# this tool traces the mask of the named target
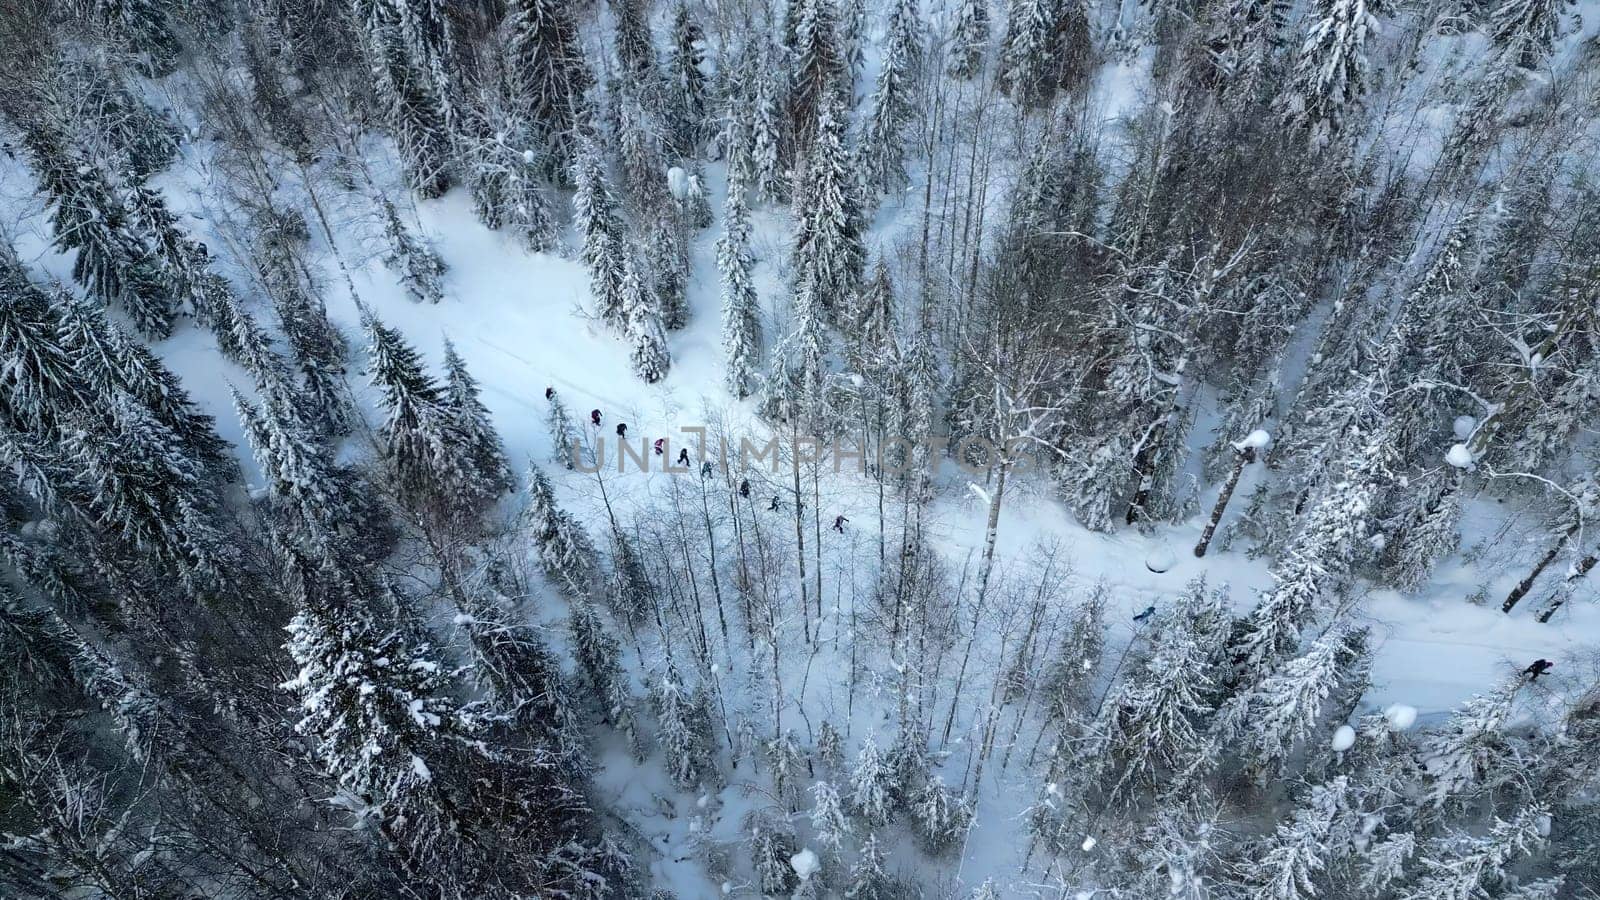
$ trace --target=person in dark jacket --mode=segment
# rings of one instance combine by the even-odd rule
[[[1523,671],[1523,674],[1529,676],[1529,683],[1536,682],[1537,678],[1549,671],[1553,667],[1553,663],[1546,659],[1541,658],[1536,660]]]
[[[626,438],[626,432],[628,427],[626,423],[619,423],[616,427],[616,433],[619,438],[624,439]]]
[[[844,530],[844,525],[848,520],[844,515],[837,515],[833,524],[833,530],[842,534]]]
[[[738,490],[741,497],[748,499],[750,495],[750,487],[748,479],[742,479],[739,486]]]
[[[663,438],[657,438],[653,444],[653,447],[655,455],[664,455],[665,439]]]
[[[552,386],[551,388],[548,385],[544,393],[545,398],[547,401],[552,400],[555,392]]]
[[[597,427],[601,424],[601,411],[597,408],[591,411],[591,420],[593,425]]]
[[[677,459],[677,464],[683,466],[687,466],[691,464],[691,461],[688,452],[686,448],[680,448],[680,452]]]

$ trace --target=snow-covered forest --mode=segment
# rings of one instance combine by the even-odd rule
[[[585,900],[737,897],[978,900],[1600,900],[1600,441],[1600,3],[1531,0],[0,0],[0,896],[22,900]]]

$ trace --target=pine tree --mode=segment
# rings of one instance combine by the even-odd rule
[[[1529,70],[1537,69],[1548,56],[1560,30],[1562,17],[1570,5],[1569,0],[1506,0],[1493,8],[1488,21],[1490,40],[1515,67]]]
[[[8,428],[19,432],[43,435],[54,435],[63,415],[88,403],[72,358],[59,336],[59,318],[48,295],[31,284],[7,245],[0,248],[0,356],[13,362],[0,371],[0,417]]]
[[[941,778],[934,775],[908,797],[907,801],[918,839],[924,849],[933,855],[945,852],[962,840],[972,820],[973,812],[967,800],[944,785]]]
[[[677,669],[669,663],[663,674],[653,680],[650,692],[659,727],[657,736],[673,782],[682,790],[693,790],[711,777],[715,769],[708,765],[713,748],[708,710],[703,706],[703,697],[689,691]]]
[[[1455,832],[1432,842],[1418,855],[1424,874],[1414,887],[1401,895],[1401,900],[1468,900],[1488,896],[1512,896],[1506,888],[1514,884],[1506,870],[1509,865],[1534,853],[1546,843],[1545,833],[1548,827],[1549,811],[1542,806],[1534,805],[1521,810],[1511,821],[1496,819],[1487,834],[1480,837]]]
[[[559,393],[552,389],[549,398],[549,409],[547,420],[552,446],[551,460],[560,463],[568,470],[573,469],[584,450],[579,446],[577,433],[574,429],[572,419]]]
[[[951,76],[965,80],[974,78],[982,69],[989,43],[991,27],[989,0],[960,0],[956,15],[956,21],[950,47],[947,71]]]
[[[886,859],[875,833],[869,833],[861,845],[858,859],[851,869],[849,883],[843,895],[850,900],[891,900],[895,886],[885,867]]]
[[[1195,778],[1211,750],[1201,736],[1206,716],[1212,710],[1207,698],[1215,686],[1208,671],[1208,656],[1189,622],[1171,614],[1155,628],[1148,657],[1131,670],[1120,687],[1104,703],[1095,729],[1105,749],[1098,762],[1110,799],[1132,800],[1136,789],[1168,783],[1182,785]]]
[[[418,511],[443,516],[445,520],[468,520],[480,513],[485,499],[474,454],[482,448],[472,447],[460,429],[458,417],[435,379],[424,371],[419,353],[395,330],[383,324],[369,311],[363,310],[363,323],[368,336],[369,382],[381,392],[385,421],[378,432],[401,499]]]
[[[787,132],[783,100],[785,93],[779,81],[779,70],[772,64],[778,55],[770,47],[758,56],[757,70],[750,75],[754,80],[754,97],[749,126],[750,158],[752,182],[750,186],[756,199],[767,202],[780,202],[788,196],[787,174],[782,163]]]
[[[620,694],[625,696],[627,685],[620,661],[620,646],[608,631],[595,606],[581,597],[572,604],[569,622],[575,659],[580,679],[600,707],[608,710],[608,720],[617,725],[616,710],[611,709],[612,700]]]
[[[85,387],[84,396],[108,396],[124,392],[150,411],[156,420],[178,438],[191,458],[198,460],[213,473],[229,475],[237,469],[228,444],[216,433],[212,417],[200,412],[175,374],[164,366],[152,353],[108,320],[103,309],[88,303],[58,297],[56,308],[61,313],[58,335]]]
[[[1252,900],[1309,900],[1320,895],[1318,884],[1327,866],[1334,829],[1340,817],[1346,814],[1347,780],[1341,775],[1331,785],[1314,787],[1305,802],[1296,808],[1290,820],[1278,826],[1259,858],[1248,862],[1244,878],[1250,887]]]
[[[185,451],[181,438],[134,398],[120,390],[99,399],[105,405],[100,416],[79,416],[62,437],[61,451],[74,472],[99,527],[130,551],[148,553],[167,571],[175,575],[191,597],[207,595],[223,586],[233,563],[230,542],[216,520],[217,501],[203,463]]]
[[[83,7],[104,24],[122,47],[140,59],[140,67],[149,77],[162,77],[173,70],[183,49],[172,20],[172,14],[178,11],[163,0],[94,0]]]
[[[795,837],[786,824],[765,813],[756,813],[751,815],[747,823],[753,865],[761,892],[770,896],[786,896],[796,885],[798,878],[789,858],[797,851]]]
[[[794,39],[792,46],[793,67],[788,98],[788,115],[795,148],[808,148],[818,140],[823,127],[824,110],[832,107],[837,126],[842,130],[845,117],[838,107],[848,107],[850,90],[845,80],[846,71],[839,41],[834,0],[798,0],[791,10]]]
[[[1493,791],[1515,776],[1520,767],[1515,749],[1505,732],[1523,679],[1519,676],[1490,693],[1477,695],[1467,701],[1439,733],[1427,742],[1422,755],[1428,782],[1425,800],[1430,807],[1464,804],[1474,797]]]
[[[624,287],[625,269],[622,231],[611,189],[604,174],[598,148],[586,141],[578,150],[573,177],[576,188],[573,199],[577,229],[582,239],[581,258],[590,274],[590,290],[595,299],[597,315],[607,325],[619,331],[626,326]]]
[[[801,790],[801,769],[807,763],[792,731],[786,730],[766,743],[765,753],[775,793],[791,813],[798,809]]]
[[[519,119],[490,110],[486,113],[477,133],[466,137],[464,151],[468,180],[480,221],[492,229],[508,228],[526,249],[535,253],[556,252],[560,246],[558,228],[539,180],[541,173],[553,168],[542,163],[530,129]]]
[[[624,259],[621,286],[622,316],[626,324],[626,334],[631,346],[630,359],[634,372],[647,383],[655,383],[665,378],[670,368],[671,360],[659,303],[652,293],[646,289],[632,260]]]
[[[726,231],[716,246],[717,263],[722,283],[722,325],[723,347],[726,363],[726,383],[735,396],[742,399],[751,393],[759,364],[762,345],[762,330],[757,296],[752,277],[753,261],[750,250],[750,228],[742,183],[733,180],[729,185],[724,218]]]
[[[465,634],[472,657],[473,680],[493,695],[497,710],[540,739],[544,749],[553,752],[569,775],[579,776],[587,769],[581,725],[562,674],[560,660],[533,627],[514,621],[510,600],[498,591],[491,580],[480,593],[472,595],[454,621]]]
[[[614,0],[612,6],[615,18],[616,34],[616,55],[627,78],[637,85],[655,85],[657,77],[655,50],[648,20],[649,4],[644,0]]]
[[[553,851],[580,836],[584,810],[577,798],[545,769],[529,765],[486,740],[482,720],[475,708],[455,706],[447,697],[446,669],[430,658],[430,648],[408,641],[409,628],[386,628],[372,617],[373,588],[345,580],[329,570],[291,559],[287,580],[299,610],[291,623],[288,649],[299,671],[284,687],[299,697],[303,714],[296,730],[307,738],[320,765],[340,786],[336,803],[375,827],[396,849],[410,878],[442,887],[446,883],[477,893],[498,882],[513,890],[528,890],[553,873],[545,870]]]
[[[1280,774],[1292,752],[1311,735],[1327,713],[1330,700],[1342,690],[1361,683],[1368,660],[1365,629],[1339,625],[1315,640],[1304,654],[1289,660],[1252,690],[1235,698],[1218,720],[1224,746],[1242,746],[1245,755],[1255,767],[1265,770],[1276,768]],[[1241,740],[1236,730],[1242,723],[1247,730]],[[1244,722],[1229,717],[1235,710]]]
[[[528,527],[541,563],[548,577],[572,597],[583,597],[596,588],[599,568],[598,557],[592,542],[580,523],[569,513],[559,508],[555,500],[551,483],[542,470],[535,466],[531,468],[528,487]]]
[[[269,414],[265,415],[235,390],[233,400],[255,458],[267,480],[272,496],[291,520],[290,532],[294,537],[331,556],[341,530],[352,526],[356,520],[356,506],[349,477],[335,466],[332,451],[322,444],[290,406],[286,408],[281,397],[267,396]]]

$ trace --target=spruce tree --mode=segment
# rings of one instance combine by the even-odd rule
[[[384,262],[398,277],[408,296],[415,302],[438,303],[444,295],[441,279],[446,270],[445,264],[433,250],[412,233],[411,229],[402,221],[393,203],[386,197],[380,199],[379,208],[387,249]]]
[[[446,410],[453,420],[453,428],[465,443],[464,451],[472,462],[476,484],[485,501],[514,488],[515,480],[499,438],[490,419],[489,413],[479,397],[479,386],[448,338],[445,342],[444,363],[446,378],[442,399]]]
[[[1310,14],[1310,27],[1300,49],[1290,90],[1284,95],[1285,108],[1291,120],[1308,128],[1314,146],[1323,146],[1342,130],[1366,91],[1368,72],[1366,37],[1377,25],[1364,0],[1318,0]]]
[[[794,207],[797,219],[793,259],[794,281],[797,293],[809,284],[825,310],[834,315],[843,310],[859,286],[865,262],[865,249],[862,242],[863,219],[852,170],[852,156],[845,142],[845,114],[836,98],[824,102],[818,114],[814,145],[809,148],[800,181],[795,190]]]
[[[670,46],[667,67],[668,88],[667,109],[671,151],[676,158],[682,160],[694,158],[703,139],[708,102],[706,80],[703,70],[705,37],[700,27],[693,19],[686,3],[680,1],[673,9]]]
[[[950,75],[963,80],[970,79],[980,72],[987,52],[991,29],[989,0],[960,0],[956,15],[956,22],[950,46],[947,70]]]
[[[722,285],[722,329],[723,349],[726,361],[725,380],[730,390],[741,399],[751,394],[758,370],[762,346],[762,331],[757,294],[752,279],[753,261],[750,250],[750,227],[745,200],[745,187],[740,181],[733,181],[729,186],[724,215],[725,233],[716,246],[717,263]]]
[[[436,198],[448,190],[453,181],[454,151],[448,99],[442,92],[445,86],[438,47],[442,22],[434,16],[418,16],[416,6],[434,7],[430,0],[352,0],[357,25],[360,29],[374,90],[399,149],[409,184],[422,198]]]
[[[550,481],[541,469],[532,466],[529,479],[528,525],[539,558],[547,576],[572,597],[584,597],[597,588],[599,562],[592,541],[576,519],[557,505]]]
[[[623,260],[621,289],[622,315],[625,322],[627,338],[631,346],[630,359],[634,373],[647,383],[655,383],[665,378],[670,368],[671,362],[659,301],[651,291],[647,290],[631,258]]]
[[[589,272],[591,293],[595,299],[596,313],[605,325],[620,331],[627,325],[624,292],[624,250],[622,230],[611,188],[605,176],[599,151],[592,142],[585,142],[579,149],[574,167],[573,180],[576,187],[573,199],[577,229],[581,238],[581,258]]]
[[[585,94],[593,80],[584,61],[580,36],[567,4],[559,0],[508,0],[505,17],[507,74],[512,101],[533,126],[540,146],[546,151],[551,177],[562,179],[569,177],[580,146],[579,134]]]
[[[896,0],[889,19],[887,44],[872,99],[872,105],[862,143],[862,159],[866,172],[866,182],[880,189],[893,190],[905,182],[904,162],[905,150],[904,130],[916,112],[918,79],[923,55],[920,14],[917,0]]]

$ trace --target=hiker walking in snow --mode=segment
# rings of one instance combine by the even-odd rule
[[[777,511],[780,509],[781,503],[779,495],[774,494],[769,505],[769,511]]]
[[[601,422],[601,411],[597,408],[593,410],[590,413],[592,424],[596,427],[600,426]]]
[[[833,524],[833,530],[842,534],[844,530],[843,526],[848,520],[844,515],[837,515]]]
[[[548,401],[553,399],[555,393],[553,387],[547,386],[547,387],[544,393],[545,399]]]
[[[1540,675],[1546,674],[1553,667],[1553,663],[1546,659],[1540,658],[1535,661],[1524,670],[1523,674],[1529,676],[1529,684],[1534,683]]]
[[[1143,622],[1149,618],[1155,613],[1156,609],[1155,605],[1149,605],[1144,611],[1132,617],[1134,622]]]
[[[616,433],[619,439],[626,439],[626,432],[628,427],[626,423],[619,423],[616,427]]]
[[[657,438],[653,444],[654,455],[664,455],[665,438]]]
[[[738,489],[739,494],[743,498],[748,499],[750,495],[750,487],[748,479],[742,479]]]
[[[680,452],[677,461],[677,465],[686,466],[690,465],[690,458],[686,448],[680,448]]]

